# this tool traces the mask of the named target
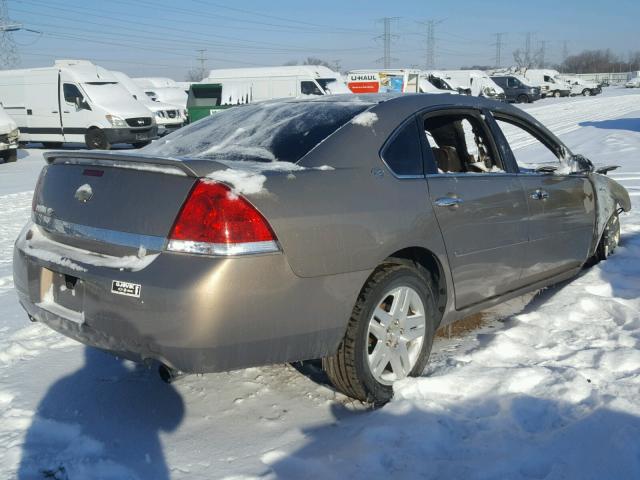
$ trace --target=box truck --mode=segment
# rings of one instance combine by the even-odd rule
[[[0,163],[9,162],[14,162],[17,158],[17,152],[19,136],[19,130],[16,123],[4,110],[0,104]]]
[[[155,119],[158,129],[158,135],[162,136],[176,130],[184,125],[186,119],[183,113],[183,109],[178,105],[171,104],[158,101],[154,101],[145,94],[144,90],[137,85],[129,76],[122,72],[116,71],[111,71],[121,84],[136,100],[140,102],[155,115]]]
[[[364,69],[362,70],[352,70],[347,75],[347,86],[352,93],[383,93],[387,92],[408,93],[459,93],[446,83],[440,82],[437,79],[418,69]]]
[[[0,71],[0,101],[20,128],[20,142],[39,142],[50,148],[56,148],[67,142],[84,143],[91,149],[109,149],[112,144],[127,143],[139,148],[157,137],[157,127],[152,112],[133,98],[110,71],[83,60],[57,60],[53,67]]]

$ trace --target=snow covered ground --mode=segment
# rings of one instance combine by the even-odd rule
[[[432,361],[423,377],[400,382],[393,402],[376,411],[367,410],[285,365],[187,378],[173,385],[164,385],[153,372],[80,345],[27,320],[12,291],[11,266],[12,243],[29,214],[32,189],[42,162],[40,150],[26,150],[16,164],[0,165],[0,478],[110,479],[317,478],[640,479],[640,121],[640,95],[620,89],[607,89],[605,95],[591,98],[549,99],[524,107],[558,134],[575,152],[583,153],[597,164],[622,164],[612,175],[628,189],[637,210],[622,217],[622,245],[611,260],[584,271],[572,281],[512,301],[487,313],[489,322],[479,330],[457,338],[437,339]]]

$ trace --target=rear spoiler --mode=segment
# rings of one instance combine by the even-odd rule
[[[164,158],[138,154],[132,154],[105,152],[83,151],[51,151],[43,154],[45,161],[49,164],[72,164],[102,166],[146,171],[192,177],[200,177],[187,163],[179,159]]]

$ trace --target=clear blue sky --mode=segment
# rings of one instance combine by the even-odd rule
[[[394,67],[424,66],[426,51],[425,26],[419,23],[431,19],[443,21],[436,26],[436,66],[442,69],[476,64],[492,65],[495,57],[495,32],[505,32],[502,65],[511,64],[513,50],[524,45],[526,32],[534,32],[533,47],[546,40],[547,61],[559,62],[565,40],[570,54],[586,49],[610,48],[616,53],[626,56],[629,51],[640,50],[640,0],[473,1],[387,0],[256,1],[158,0],[7,0],[11,19],[44,33],[40,36],[25,32],[14,33],[24,67],[50,65],[55,58],[86,58],[109,68],[122,70],[134,76],[156,75],[184,79],[187,71],[197,65],[198,49],[205,49],[206,68],[275,65],[312,56],[339,63],[343,69],[375,67],[382,54],[382,41],[375,38],[382,33],[381,17],[399,17],[392,22]]]

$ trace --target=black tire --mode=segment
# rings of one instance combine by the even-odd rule
[[[88,131],[85,136],[85,141],[87,148],[92,149],[108,150],[112,147],[108,140],[104,131],[98,128],[93,128]]]
[[[323,368],[335,388],[350,397],[377,405],[381,405],[389,401],[393,395],[393,386],[379,382],[372,373],[367,357],[372,346],[369,331],[369,323],[375,308],[383,302],[383,296],[392,289],[402,286],[408,286],[418,294],[423,304],[425,321],[422,345],[409,376],[421,375],[429,359],[434,336],[436,319],[436,309],[430,273],[412,263],[398,260],[398,263],[386,263],[379,267],[369,278],[359,295],[348,323],[346,333],[335,354],[323,359]]]
[[[529,97],[526,95],[522,94],[517,97],[517,103],[529,103]]]
[[[8,150],[0,153],[0,160],[3,160],[0,163],[9,163],[16,162],[17,160],[17,150],[15,149],[11,149],[13,150]]]
[[[58,149],[62,147],[63,146],[63,142],[42,142],[43,147],[47,149]]]
[[[596,250],[594,257],[595,257],[596,262],[602,261],[608,259],[615,251],[619,243],[620,235],[620,223],[618,214],[616,211],[610,218],[606,226]]]
[[[150,141],[145,141],[143,142],[138,142],[132,143],[132,146],[137,149],[142,148],[150,144],[152,142]]]
[[[555,91],[554,90],[553,95],[556,98],[560,98],[561,96],[561,92],[559,91]]]
[[[582,93],[582,95],[586,97],[587,96],[591,96],[592,94],[591,90],[589,89],[584,89]]]

